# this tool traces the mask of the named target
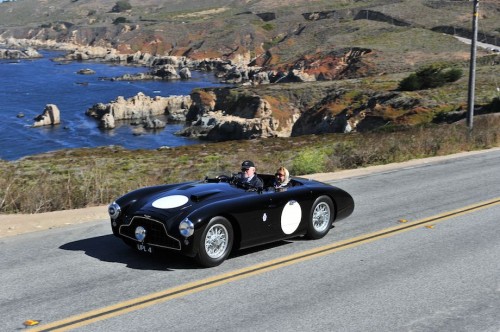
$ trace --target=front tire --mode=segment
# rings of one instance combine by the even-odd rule
[[[195,258],[199,264],[205,267],[212,267],[220,265],[228,256],[231,251],[233,243],[233,230],[232,226],[228,220],[222,217],[213,217],[206,227],[200,239],[199,250]]]
[[[311,209],[306,237],[312,239],[319,239],[325,236],[329,231],[332,225],[334,216],[335,214],[334,205],[331,199],[327,196],[319,196],[315,201]]]

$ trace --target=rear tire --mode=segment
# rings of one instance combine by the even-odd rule
[[[308,229],[307,232],[306,237],[310,239],[319,239],[325,236],[329,231],[332,225],[334,216],[335,214],[334,205],[331,199],[327,196],[321,196],[317,198],[312,206],[309,217]]]
[[[205,267],[214,267],[220,265],[229,255],[231,251],[233,243],[233,229],[231,223],[226,219],[222,217],[213,217],[206,227],[200,239],[199,250],[195,258],[199,264]]]

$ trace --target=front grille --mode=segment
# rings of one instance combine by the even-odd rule
[[[132,218],[129,224],[121,225],[119,229],[119,234],[134,241],[139,242],[135,237],[135,230],[138,226],[142,226],[146,231],[146,236],[144,240],[144,244],[164,248],[179,250],[181,249],[181,242],[168,234],[165,225],[159,221],[144,217],[136,216]]]

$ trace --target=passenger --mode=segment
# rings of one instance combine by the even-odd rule
[[[279,167],[275,175],[275,179],[273,185],[274,189],[278,191],[285,190],[291,185],[289,172],[284,166],[280,166],[282,167]]]
[[[262,189],[263,187],[263,181],[257,175],[255,166],[253,162],[249,160],[246,160],[242,163],[241,168],[241,174],[238,179],[238,181],[246,186],[251,187],[249,188]]]

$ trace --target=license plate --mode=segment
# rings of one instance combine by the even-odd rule
[[[137,249],[140,251],[150,253],[154,252],[153,251],[152,247],[148,246],[149,245],[140,244],[138,242],[137,246]]]

